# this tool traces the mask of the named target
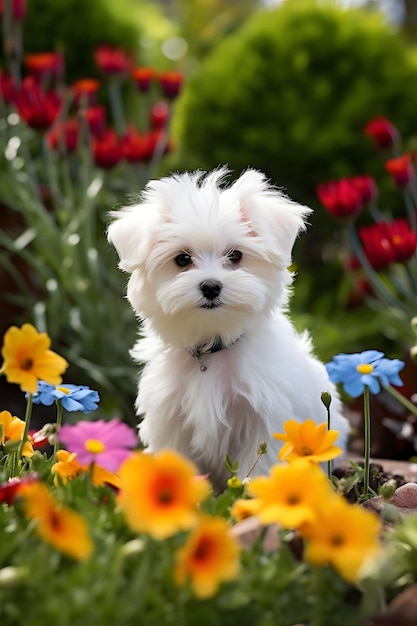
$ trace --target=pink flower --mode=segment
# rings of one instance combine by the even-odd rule
[[[116,472],[121,464],[131,453],[131,449],[136,447],[138,443],[137,437],[133,429],[121,422],[116,417],[107,422],[103,420],[93,421],[81,421],[74,425],[67,424],[62,427],[59,434],[59,439],[70,452],[77,454],[77,461],[83,465],[89,465],[95,463],[111,472]]]

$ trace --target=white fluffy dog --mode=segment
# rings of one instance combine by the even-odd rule
[[[260,441],[266,441],[268,449],[255,468],[254,474],[267,474],[282,444],[271,435],[282,431],[285,420],[294,419],[300,422],[309,418],[321,423],[328,417],[320,396],[324,390],[332,394],[332,427],[339,431],[338,445],[345,447],[349,425],[342,415],[341,403],[323,365],[312,354],[308,336],[296,332],[286,314],[288,290],[293,278],[289,268],[293,244],[310,210],[291,201],[270,185],[260,172],[249,169],[228,187],[221,184],[228,171],[223,167],[207,174],[198,172],[171,176],[149,182],[138,203],[112,213],[116,219],[109,225],[108,234],[120,257],[120,268],[131,274],[126,295],[143,324],[143,335],[132,351],[132,357],[145,364],[140,380],[136,405],[138,415],[144,416],[139,427],[140,440],[152,451],[173,448],[194,461],[202,473],[207,473],[217,491],[223,488],[228,474],[223,465],[226,455],[239,462],[239,476],[244,477],[256,457]]]

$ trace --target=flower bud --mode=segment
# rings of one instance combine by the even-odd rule
[[[242,487],[242,482],[237,476],[233,476],[227,480],[227,486],[233,489],[241,489]]]
[[[397,483],[394,479],[390,479],[380,487],[379,491],[379,495],[386,501],[387,501],[391,500],[397,488]]]
[[[330,393],[326,391],[321,393],[321,400],[324,405],[327,408],[325,409],[329,409],[331,403],[332,397]]]

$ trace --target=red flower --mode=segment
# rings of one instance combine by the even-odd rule
[[[150,160],[149,159],[152,155],[152,148],[147,135],[140,135],[136,129],[131,126],[120,142],[123,157],[126,158],[129,162],[133,163]]]
[[[34,449],[43,449],[49,445],[48,437],[40,432],[41,431],[32,430],[28,432],[30,433],[29,434],[30,441]]]
[[[363,206],[362,191],[348,179],[342,179],[339,181],[333,181],[317,185],[317,194],[320,201],[323,205],[333,217],[340,218],[354,217],[358,215]]]
[[[78,143],[79,123],[77,119],[67,119],[56,125],[48,132],[47,137],[48,143],[52,149],[57,150],[65,149],[66,153],[71,153],[75,151]]]
[[[52,91],[44,92],[39,84],[32,77],[26,77],[22,83],[20,89],[16,94],[14,100],[16,106],[19,114],[28,125],[38,130],[44,130],[50,127],[61,110],[62,101],[58,94]]]
[[[12,14],[13,18],[17,21],[21,21],[25,18],[26,14],[26,0],[12,0]],[[4,13],[4,0],[0,0],[0,18]]]
[[[74,94],[75,103],[79,105],[80,103],[88,105],[92,105],[95,101],[95,96],[100,86],[100,82],[94,79],[85,78],[77,81],[73,83],[71,88]]]
[[[124,50],[112,47],[108,45],[103,45],[94,51],[94,57],[97,65],[103,73],[109,76],[122,76],[128,74],[130,69],[132,60],[130,55],[127,54]]]
[[[166,124],[169,118],[169,114],[170,112],[169,107],[166,102],[160,101],[162,102],[157,102],[152,106],[150,114],[150,120],[153,127],[158,129],[163,128]]]
[[[387,222],[380,222],[369,226],[365,226],[359,229],[359,235],[363,246],[364,252],[371,266],[377,270],[384,268],[395,260],[395,253],[391,242],[389,226]]]
[[[410,227],[408,221],[404,218],[396,218],[390,225],[390,236],[395,255],[395,261],[401,263],[409,261],[415,255],[417,244],[417,235]]]
[[[414,170],[413,166],[411,162],[411,154],[405,154],[398,157],[386,161],[385,166],[386,169],[392,177],[396,185],[400,187],[406,187],[414,175]]]
[[[93,154],[96,165],[104,169],[111,169],[119,162],[122,157],[122,152],[120,144],[114,130],[106,129],[101,136],[93,138]]]
[[[391,148],[398,136],[398,132],[395,126],[386,118],[381,116],[369,121],[364,128],[364,132],[372,139],[376,148],[383,149]]]
[[[88,124],[90,131],[95,137],[99,137],[105,132],[106,118],[106,108],[102,105],[95,105],[97,106],[88,107],[83,113]]]
[[[358,176],[348,179],[355,188],[361,193],[362,201],[365,205],[376,198],[378,191],[375,181],[371,176],[367,175]]]
[[[28,474],[22,478],[12,478],[7,482],[0,485],[0,504],[4,503],[10,506],[12,505],[21,488],[25,485],[30,483],[39,481],[39,478],[37,474]]]
[[[51,52],[45,53],[35,53],[26,55],[25,62],[28,72],[39,80],[43,80],[44,78],[49,76],[54,77],[58,77],[62,75],[63,71],[63,59],[61,53]]]
[[[183,76],[180,72],[174,71],[170,71],[159,74],[159,80],[163,94],[169,99],[175,99],[178,95],[181,89],[183,81]]]
[[[132,70],[131,75],[137,86],[140,91],[144,93],[148,92],[150,89],[152,81],[155,76],[155,70],[150,67],[137,67]]]

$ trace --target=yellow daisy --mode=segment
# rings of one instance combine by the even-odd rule
[[[71,453],[66,450],[58,450],[56,456],[58,461],[51,467],[51,472],[55,474],[54,481],[55,485],[59,482],[57,477],[59,476],[64,484],[69,480],[71,480],[82,474],[86,473],[91,469],[87,466],[83,465],[78,462],[76,453]],[[92,483],[97,486],[107,484],[120,489],[121,482],[117,475],[94,463],[92,471]]]
[[[342,452],[341,448],[333,445],[338,436],[338,430],[328,430],[326,422],[318,425],[313,420],[309,419],[300,423],[294,420],[287,420],[284,425],[285,434],[274,433],[274,438],[285,442],[278,455],[279,460],[284,460],[290,463],[297,459],[306,458],[311,461],[318,463],[331,460],[339,456]]]
[[[4,361],[0,372],[5,374],[8,382],[19,384],[23,392],[36,393],[39,379],[53,385],[59,385],[62,381],[61,375],[67,368],[69,364],[65,359],[49,349],[51,341],[47,333],[40,333],[30,324],[24,324],[21,329],[12,325],[5,333],[3,346],[1,352]]]
[[[211,489],[210,484],[205,478],[197,475],[197,468],[189,461],[174,451],[166,450],[156,455],[141,452],[133,453],[121,466],[118,471],[122,486],[118,498],[119,505],[130,527],[135,531],[147,533],[156,539],[164,539],[181,530],[187,530],[196,524],[198,516],[198,510],[197,505],[209,495]]]
[[[87,523],[78,513],[60,505],[55,501],[46,485],[39,482],[34,482],[21,487],[19,494],[23,499],[24,508],[26,516],[37,521],[36,531],[39,536],[57,550],[77,560],[83,560],[89,557],[93,550],[93,544],[89,535]]]
[[[362,567],[371,559],[376,557],[381,549],[379,538],[381,529],[379,520],[376,514],[358,505],[349,504],[342,496],[336,496],[321,508],[315,521],[305,526],[301,531],[306,540],[305,558],[308,562],[319,565],[331,564],[346,581],[353,583],[359,578]]]
[[[0,414],[0,446],[3,447],[9,442],[21,442],[24,435],[25,427],[25,422],[15,416],[13,416],[7,411],[2,411]],[[29,440],[27,440],[23,446],[22,455],[29,458],[33,456],[34,450]]]
[[[178,585],[183,586],[190,579],[192,589],[195,595],[200,598],[207,598],[212,596],[216,593],[221,582],[233,580],[239,574],[239,546],[235,538],[230,534],[228,525],[225,519],[218,517],[210,517],[202,516],[199,524],[191,533],[186,543],[177,553],[176,566],[174,572],[174,579]]]
[[[324,502],[333,497],[334,493],[327,478],[318,466],[305,460],[299,460],[289,465],[274,465],[270,471],[270,476],[255,478],[248,485],[248,493],[254,497],[257,504],[258,510],[256,514],[263,524],[279,523],[284,527],[290,529],[298,529],[304,524],[315,520],[317,503]]]

